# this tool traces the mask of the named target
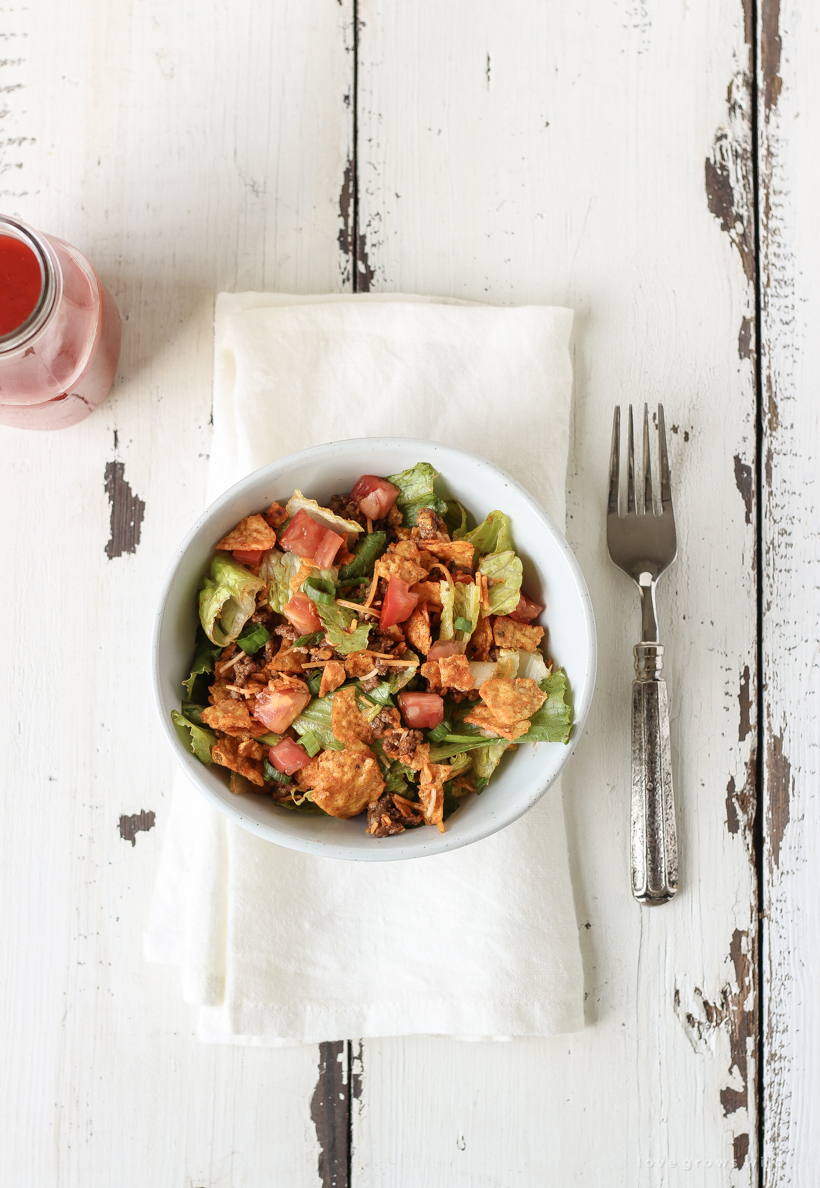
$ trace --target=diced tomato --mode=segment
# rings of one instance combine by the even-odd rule
[[[282,685],[278,687],[267,686],[256,698],[253,704],[252,713],[270,730],[276,733],[281,733],[289,727],[310,701],[310,690],[300,682],[298,687]]]
[[[399,692],[397,699],[404,719],[410,728],[417,729],[432,728],[440,724],[444,715],[444,705],[442,697],[434,693],[408,692]]]
[[[324,534],[314,554],[313,558],[319,568],[326,569],[332,565],[338,551],[344,542],[343,537],[329,529]]]
[[[269,755],[270,762],[279,772],[289,775],[310,763],[310,757],[303,747],[287,736],[275,746],[270,748]]]
[[[325,528],[311,517],[304,509],[300,508],[295,514],[287,528],[280,536],[279,542],[282,547],[301,557],[308,558],[313,558],[317,548],[326,532]]]
[[[408,583],[393,575],[389,581],[383,600],[379,623],[380,628],[386,628],[406,620],[418,604],[419,595],[410,591]]]
[[[314,601],[307,595],[301,592],[295,594],[283,608],[282,612],[291,624],[303,635],[322,630],[322,622],[316,610]]]
[[[529,623],[540,614],[544,607],[530,599],[523,592],[520,593],[519,602],[515,610],[511,612],[509,617],[517,621],[524,623]]]
[[[256,567],[260,565],[265,550],[256,551],[250,550],[233,550],[232,556],[237,563],[244,566]]]
[[[384,518],[394,504],[400,492],[399,488],[385,479],[374,475],[362,475],[351,490],[351,498],[358,506],[361,513],[373,520]]]
[[[448,641],[437,641],[433,643],[427,655],[427,661],[439,660],[446,657],[457,654],[463,654],[466,650],[466,641],[461,641],[452,640]]]

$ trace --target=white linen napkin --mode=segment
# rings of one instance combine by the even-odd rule
[[[526,816],[490,838],[453,852],[402,862],[358,863],[315,857],[269,843],[231,823],[209,806],[181,772],[177,776],[145,947],[147,959],[181,966],[184,999],[199,1006],[197,1034],[204,1041],[278,1046],[356,1037],[438,1033],[463,1038],[503,1038],[574,1031],[583,1027],[583,978],[570,878],[561,792],[558,782]],[[217,297],[215,333],[214,430],[209,487],[211,500],[252,469],[322,441],[367,436],[405,436],[438,440],[482,454],[516,476],[563,525],[572,377],[569,349],[572,311],[546,307],[498,308],[442,299],[398,295],[310,296],[247,293]]]

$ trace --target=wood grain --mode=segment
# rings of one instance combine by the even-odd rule
[[[755,386],[749,347],[755,314],[750,83],[751,28],[738,4],[552,6],[532,2],[397,6],[362,0],[359,67],[360,219],[375,288],[454,295],[498,303],[554,302],[576,309],[574,454],[569,473],[569,535],[590,584],[600,636],[597,702],[564,784],[587,982],[587,1030],[561,1039],[467,1046],[442,1039],[366,1042],[361,1115],[354,1115],[357,1184],[395,1188],[422,1183],[744,1185],[756,1183],[756,912],[753,852],[755,701],[755,538],[749,481],[755,462]],[[681,843],[681,891],[671,905],[644,911],[631,901],[628,870],[629,691],[639,620],[635,591],[605,560],[603,515],[612,405],[662,399],[667,413],[681,557],[660,585],[659,602],[672,712],[673,761]]]
[[[815,520],[818,453],[820,449],[819,354],[816,327],[820,296],[820,258],[815,223],[818,165],[814,145],[820,112],[820,92],[815,65],[820,44],[816,15],[796,3],[767,0],[758,8],[761,75],[759,91],[763,422],[762,433],[763,626],[765,759],[763,773],[764,862],[762,977],[766,1060],[764,1071],[764,1182],[768,1188],[812,1182],[818,1162],[817,1091],[820,1039],[816,1025],[817,980],[820,975],[820,909],[818,905],[816,848],[820,830],[818,802],[818,668],[820,557]]]
[[[4,820],[0,945],[5,956],[1,1001],[0,1139],[4,1182],[47,1188],[113,1184],[128,1188],[249,1188],[317,1184],[320,1149],[310,1110],[319,1064],[317,1048],[274,1051],[200,1045],[175,972],[143,963],[141,941],[167,818],[173,761],[155,720],[149,681],[150,624],[158,586],[173,551],[204,505],[210,430],[213,302],[219,289],[337,290],[349,283],[349,259],[340,249],[340,195],[352,140],[351,3],[332,0],[204,5],[146,0],[83,0],[71,6],[49,3],[0,9],[0,181],[3,210],[67,239],[85,251],[115,295],[124,318],[123,348],[115,390],[102,408],[79,426],[57,434],[0,431],[0,542],[11,563],[15,623],[10,677],[0,690],[3,736],[0,758]],[[140,534],[106,551],[112,533],[105,470],[110,464],[145,505]],[[155,827],[124,841],[119,822],[155,814]],[[47,581],[30,583],[33,543],[48,570]]]

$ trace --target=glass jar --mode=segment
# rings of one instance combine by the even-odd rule
[[[104,400],[113,382],[120,351],[121,323],[116,304],[86,258],[75,248],[56,237],[40,233],[14,219],[0,215],[0,424],[31,429],[52,429],[68,427],[87,417]]]

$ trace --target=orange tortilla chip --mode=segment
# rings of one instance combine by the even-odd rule
[[[338,689],[344,682],[347,676],[344,664],[338,661],[330,661],[324,667],[318,695],[322,699],[327,693]]]
[[[248,744],[239,744],[234,738],[222,738],[211,748],[211,755],[213,762],[234,771],[248,779],[252,783],[263,788],[265,782],[262,775],[260,764],[253,759],[240,754],[241,747]]]
[[[229,735],[237,735],[241,732],[250,730],[251,724],[251,715],[245,703],[232,698],[228,698],[218,702],[202,711],[201,718],[204,724],[214,730],[218,730]]]
[[[422,603],[415,608],[405,623],[404,627],[406,638],[414,649],[423,655],[429,652],[432,642],[430,627],[430,614],[426,603]]]
[[[354,652],[347,655],[344,662],[347,675],[355,679],[361,678],[372,672],[375,665],[375,661],[371,654],[364,652]]]
[[[265,667],[265,672],[271,675],[278,673],[301,673],[303,669],[303,662],[306,653],[295,651],[291,648],[283,647]]]
[[[277,529],[283,525],[288,519],[288,514],[286,508],[279,503],[274,501],[264,514],[263,512],[263,517],[273,529]]]
[[[547,696],[532,679],[494,678],[483,683],[480,688],[480,697],[496,718],[505,724],[510,725],[531,717],[543,704]]]
[[[438,659],[441,686],[461,691],[467,691],[474,688],[475,682],[469,667],[469,662],[464,654],[455,654]]]
[[[331,709],[331,724],[333,733],[339,741],[347,743],[359,742],[370,743],[373,739],[372,729],[356,703],[356,690],[352,687],[337,690],[334,696]]]
[[[454,562],[462,569],[469,570],[473,568],[474,546],[467,540],[452,541],[430,540],[425,543],[425,548],[438,559],[450,562]]]
[[[420,801],[424,812],[425,823],[429,825],[437,825],[440,832],[444,832],[443,818],[444,798],[443,785],[451,773],[452,769],[450,765],[426,762],[421,769],[418,792]]]
[[[439,661],[428,661],[421,665],[420,672],[421,676],[427,680],[430,692],[442,687],[442,682],[441,671]]]
[[[492,620],[488,617],[481,617],[467,644],[466,653],[468,659],[485,662],[489,660],[489,651],[494,642]]]
[[[262,516],[257,514],[245,518],[238,523],[234,529],[215,546],[217,550],[228,550],[265,551],[273,547],[276,542],[276,534]]]
[[[502,616],[495,619],[493,629],[494,638],[496,645],[507,649],[522,650],[534,653],[537,649],[544,635],[544,628],[520,623],[508,616]]]
[[[411,592],[419,596],[419,602],[423,603],[433,610],[442,610],[441,589],[441,583],[437,580],[435,581],[421,581],[411,586]]]
[[[464,721],[474,725],[489,735],[506,738],[512,743],[517,738],[526,733],[530,726],[529,720],[525,720],[509,725],[500,721],[486,705],[478,705],[471,710],[470,714],[465,716]]]
[[[312,800],[324,811],[336,817],[345,818],[356,816],[366,808],[369,803],[378,800],[384,789],[384,782],[377,760],[368,747],[360,743],[350,743],[343,752],[325,750],[307,765],[297,772],[297,781],[301,787],[312,789]]]

